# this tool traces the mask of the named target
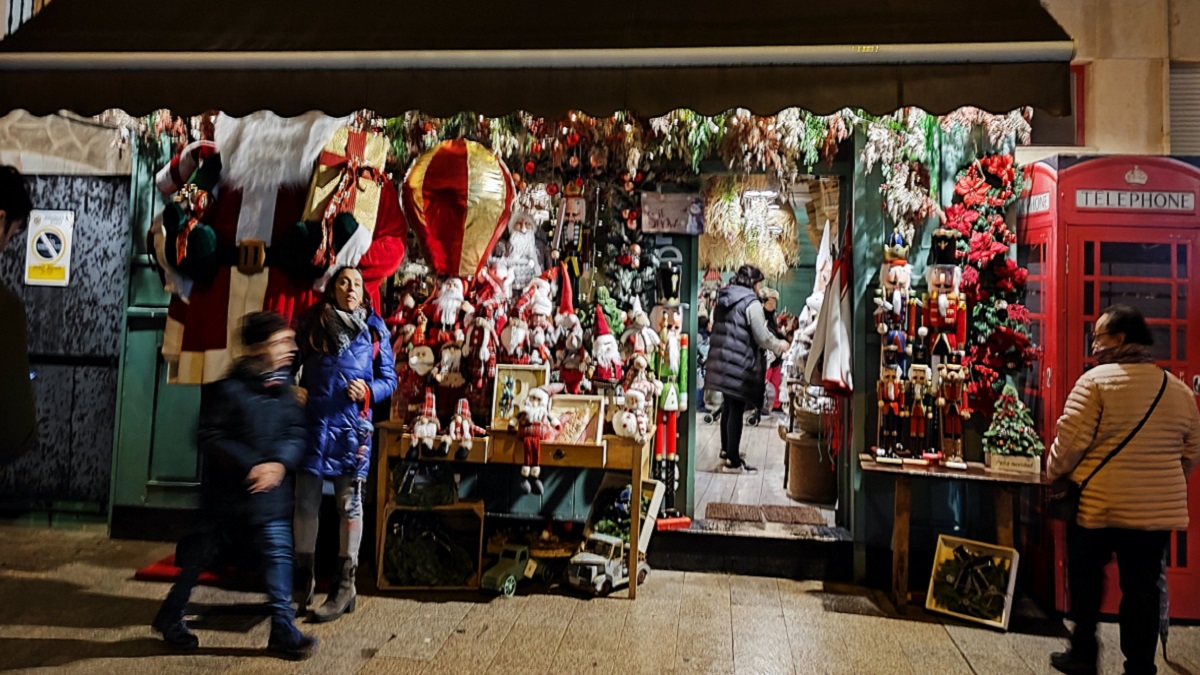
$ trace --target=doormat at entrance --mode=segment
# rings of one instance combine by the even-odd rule
[[[138,569],[133,577],[137,580],[142,581],[174,582],[181,570],[175,564],[175,555],[170,555],[162,559]],[[225,587],[238,586],[240,573],[234,568],[226,568],[214,571],[206,571],[200,574],[198,584]]]
[[[823,526],[828,524],[826,519],[818,509],[809,506],[787,505],[765,505],[761,507],[765,518],[768,522],[790,524],[813,525]]]
[[[746,522],[762,522],[763,518],[762,508],[757,505],[736,504],[717,502],[710,502],[705,509],[705,519],[714,520],[726,520]]]

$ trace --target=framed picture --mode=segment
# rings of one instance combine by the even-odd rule
[[[510,428],[510,418],[514,417],[531,390],[546,384],[549,379],[548,365],[522,365],[498,364],[494,384],[492,403],[491,428],[497,430],[506,430]]]
[[[644,192],[641,199],[642,213],[642,230],[647,233],[666,234],[699,235],[704,233],[704,202],[698,194],[682,193],[668,193]]]
[[[559,395],[552,396],[550,403],[551,412],[559,418],[560,430],[555,439],[555,443],[574,444],[601,444],[605,419],[605,399],[598,395]]]
[[[1019,556],[1016,549],[944,535],[939,535],[926,601],[926,609],[938,612],[1003,630],[1007,630],[1011,613]]]

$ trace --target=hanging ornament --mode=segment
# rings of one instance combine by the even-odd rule
[[[402,192],[404,207],[411,226],[427,252],[429,264],[437,274],[464,277],[474,276],[484,264],[508,222],[515,191],[513,180],[503,162],[484,146],[473,141],[460,139],[440,143],[416,160],[405,179]]]

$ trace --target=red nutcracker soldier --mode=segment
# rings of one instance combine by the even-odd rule
[[[884,366],[881,371],[880,379],[877,383],[877,397],[879,412],[877,453],[881,456],[897,456],[903,449],[900,440],[901,417],[907,410],[903,382],[901,381],[902,373],[899,366]]]
[[[540,459],[542,442],[553,439],[559,426],[559,419],[550,412],[550,397],[557,389],[553,384],[533,389],[529,392],[517,415],[512,421],[517,430],[517,438],[522,443],[523,459],[520,488],[524,494],[543,495],[544,487],[540,479]]]
[[[663,504],[664,515],[673,515],[678,457],[677,448],[677,423],[679,412],[686,412],[689,398],[687,377],[688,365],[688,338],[682,331],[682,318],[681,288],[682,274],[680,268],[673,263],[665,262],[657,270],[658,302],[651,315],[651,325],[659,331],[660,344],[654,354],[651,369],[662,386],[658,402],[658,418],[655,433],[655,451],[656,475],[666,486]]]
[[[442,443],[439,449],[441,456],[447,456],[451,447],[455,449],[455,461],[463,461],[467,459],[471,450],[474,437],[485,435],[486,430],[478,426],[473,422],[467,398],[460,398],[457,403],[456,410],[447,429],[447,433],[442,439]]]
[[[907,400],[909,406],[907,414],[909,424],[907,454],[921,457],[929,447],[929,434],[935,410],[935,399],[928,365],[914,364],[909,367]]]
[[[970,419],[971,411],[968,406],[965,382],[966,373],[961,364],[956,359],[950,362],[939,364],[939,394],[937,402],[940,413],[941,440],[940,450],[937,454],[939,460],[944,454],[946,466],[953,468],[967,468],[962,459],[963,420]],[[925,457],[933,459],[928,452]]]
[[[956,232],[940,229],[933,234],[934,262],[926,272],[927,292],[924,302],[924,327],[928,329],[929,350],[932,357],[946,358],[965,349],[967,323],[966,298],[959,292],[963,270],[957,265]],[[918,326],[910,324],[909,335],[916,334]]]

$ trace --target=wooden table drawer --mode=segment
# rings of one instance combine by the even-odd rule
[[[605,465],[606,449],[604,444],[564,444],[549,442],[543,442],[541,448],[541,460],[543,466],[550,466],[584,468],[603,468]]]

